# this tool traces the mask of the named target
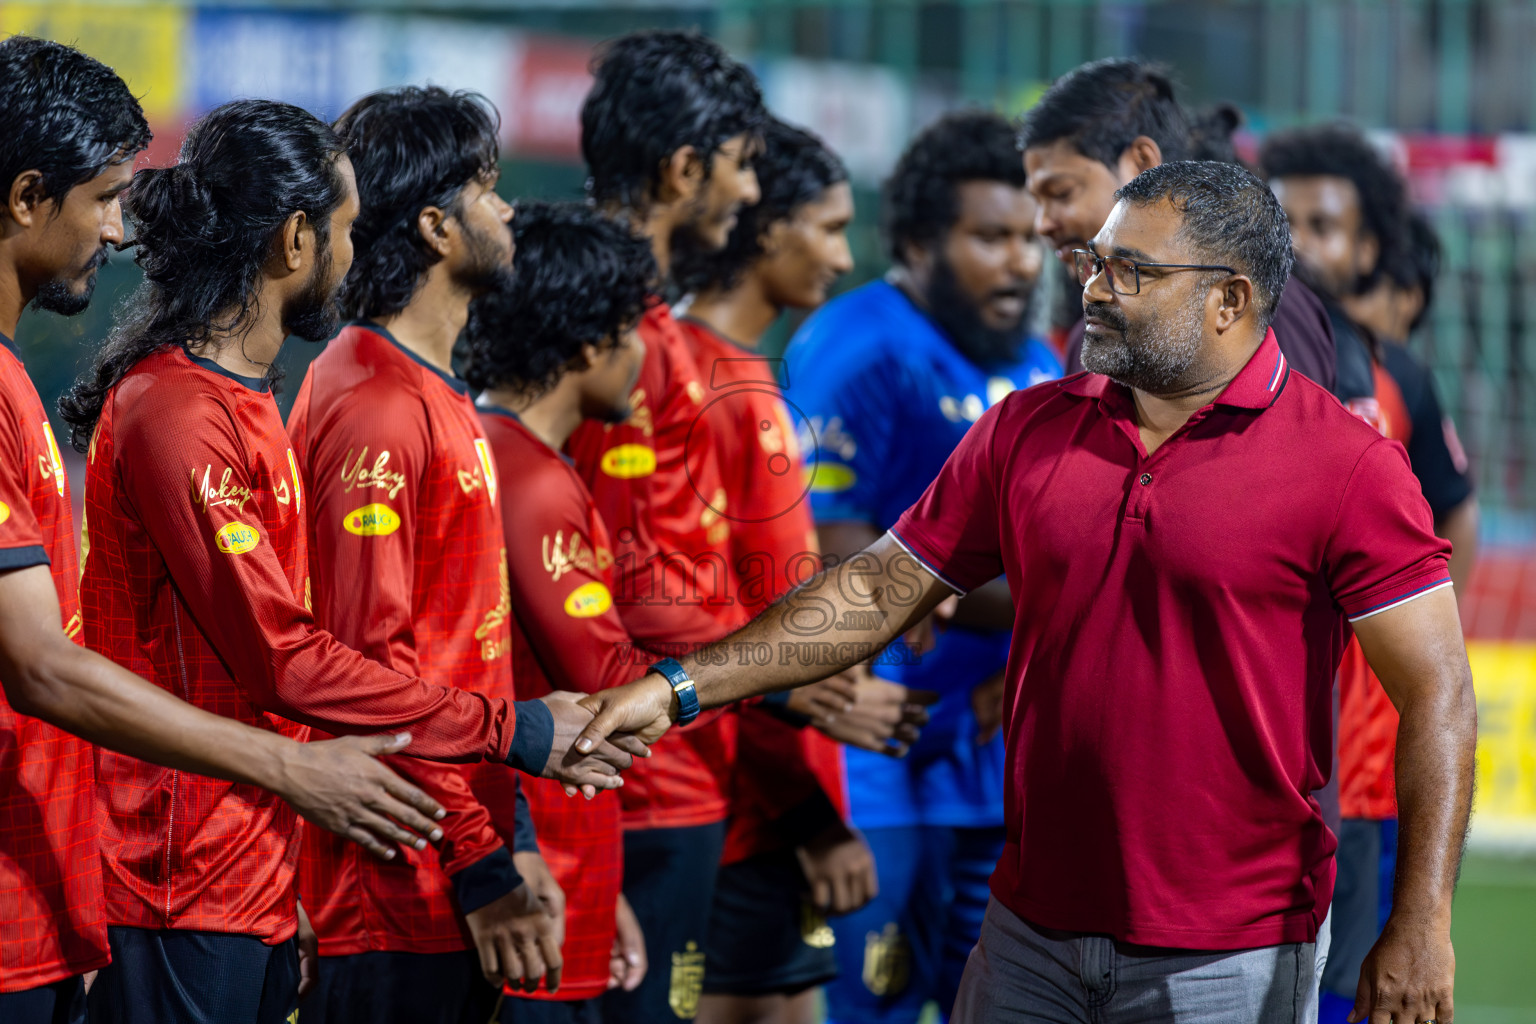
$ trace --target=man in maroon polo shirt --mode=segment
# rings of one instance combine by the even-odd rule
[[[735,673],[716,644],[629,686],[583,699],[597,714],[576,748],[612,729],[639,728],[649,737],[699,709],[807,682],[886,643],[948,596],[1006,575],[1016,608],[1005,710],[1008,845],[992,878],[993,901],[962,985],[954,1020],[1260,1022],[1301,1020],[1316,984],[1312,945],[1330,900],[1335,842],[1313,796],[1331,769],[1331,683],[1351,628],[1401,714],[1397,767],[1402,833],[1394,912],[1362,968],[1353,1021],[1411,1024],[1452,1021],[1451,899],[1470,800],[1476,707],[1442,542],[1401,448],[1353,416],[1290,365],[1268,328],[1293,261],[1285,214],[1262,182],[1234,164],[1175,161],[1135,177],[1077,264],[1085,289],[1087,372],[1012,394],[980,418],[926,493],[878,543],[788,595],[722,644],[769,643],[775,664]]]

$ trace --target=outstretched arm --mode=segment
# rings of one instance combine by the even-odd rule
[[[1476,725],[1476,703],[1453,588],[1445,587],[1353,624],[1364,653],[1400,714],[1395,763],[1400,825],[1393,908],[1382,934],[1364,962],[1351,1021],[1432,1020],[1450,1024],[1453,1017],[1454,956],[1450,934],[1452,897],[1461,859],[1471,803]]]
[[[398,752],[409,743],[409,736],[354,737],[314,744],[299,744],[280,735],[201,710],[71,641],[61,629],[58,599],[50,569],[44,564],[0,574],[0,673],[7,700],[15,711],[38,718],[100,746],[171,768],[266,788],[284,798],[308,820],[357,842],[385,860],[394,857],[393,842],[421,848],[442,834],[435,821],[443,812],[434,800],[376,760],[374,755]]]
[[[887,533],[865,550],[790,591],[744,627],[680,660],[694,682],[702,709],[805,684],[846,669],[873,656],[954,593]],[[666,680],[653,672],[629,685],[590,695],[580,702],[596,714],[575,746],[585,752],[615,732],[632,732],[652,743],[678,718],[677,700]],[[768,666],[738,667],[737,651],[765,649],[774,652]]]

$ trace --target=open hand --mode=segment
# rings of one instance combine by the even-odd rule
[[[283,786],[277,791],[303,818],[329,831],[354,841],[382,860],[391,860],[396,856],[395,843],[419,850],[440,839],[443,831],[435,824],[445,814],[440,805],[423,791],[400,776],[376,758],[404,750],[412,740],[409,733],[363,737],[353,736],[293,745],[286,754],[282,770]]]

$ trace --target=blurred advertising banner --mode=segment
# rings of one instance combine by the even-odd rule
[[[187,25],[192,15],[186,8],[170,4],[123,6],[47,0],[43,2],[0,3],[0,36],[22,33],[71,44],[113,67],[132,86],[151,123],[168,120],[178,121],[186,104],[184,69]]]
[[[783,120],[807,128],[823,138],[842,157],[854,179],[862,184],[877,185],[890,171],[913,131],[911,92],[903,79],[891,70],[880,66],[774,58],[756,63],[768,106]]]
[[[1476,758],[1477,782],[1471,843],[1479,849],[1507,849],[1515,853],[1536,850],[1536,643],[1469,641],[1468,651],[1477,692],[1479,735]]]

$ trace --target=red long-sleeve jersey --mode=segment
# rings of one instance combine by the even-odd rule
[[[239,378],[170,346],[143,359],[110,391],[87,457],[85,563],[81,589],[87,645],[123,666],[206,710],[301,740],[312,726],[358,734],[410,729],[415,756],[441,760],[507,759],[515,716],[509,703],[387,671],[316,627],[309,609],[304,487],[275,403],[261,380]],[[294,873],[299,851],[296,815],[282,799],[258,787],[214,780],[98,749],[96,764],[108,922],[117,925],[221,931],[283,942],[296,930]]]
[[[0,692],[0,993],[23,991],[102,967],[109,961],[97,840],[91,748],[87,743],[40,720],[15,712]],[[78,643],[81,627],[69,483],[42,402],[6,336],[0,335],[0,546],[0,572],[49,564],[59,602],[62,628]]]
[[[556,689],[592,692],[629,681],[644,673],[653,658],[634,646],[613,602],[614,580],[612,547],[607,528],[580,476],[567,461],[505,410],[482,408],[482,421],[502,480],[515,480],[529,500],[506,502],[501,506],[513,613],[512,648],[518,698],[532,700]],[[582,999],[601,995],[607,988],[609,955],[615,935],[615,906],[623,878],[620,793],[602,792],[592,801],[567,799],[559,782],[529,779],[524,784],[543,856],[568,899],[562,987],[552,998],[541,990],[531,998]]]
[[[720,638],[744,622],[729,564],[731,523],[710,420],[704,415],[705,389],[689,348],[667,306],[659,302],[646,312],[638,331],[647,348],[632,400],[633,414],[621,424],[584,423],[565,446],[614,538],[615,605],[629,635],[643,646],[674,655]],[[688,827],[718,822],[726,817],[737,726],[735,715],[727,712],[665,737],[652,748],[652,757],[629,769],[621,794],[626,828]]]
[[[753,616],[819,569],[818,548],[801,453],[780,388],[775,364],[724,339],[703,322],[685,318],[678,323],[706,383],[705,415],[709,417],[733,521],[730,540],[731,562],[739,583],[738,598],[745,615]],[[729,864],[806,839],[788,834],[778,824],[783,816],[820,794],[841,815],[846,817],[846,797],[840,746],[812,728],[797,728],[755,704],[741,708],[740,735],[723,863]]]
[[[307,491],[311,578],[315,619],[341,641],[388,669],[512,701],[509,630],[498,478],[466,385],[419,360],[373,324],[346,327],[311,364],[289,417],[288,430]],[[319,937],[322,955],[344,955],[377,950],[433,954],[471,948],[448,877],[506,849],[488,813],[471,791],[468,766],[443,765],[395,756],[390,765],[429,792],[446,809],[440,846],[420,852],[403,848],[393,861],[381,862],[355,844],[318,829],[305,830],[300,875],[300,896]],[[503,765],[486,765],[487,784],[515,788],[515,775]],[[505,830],[513,828],[509,795]]]

